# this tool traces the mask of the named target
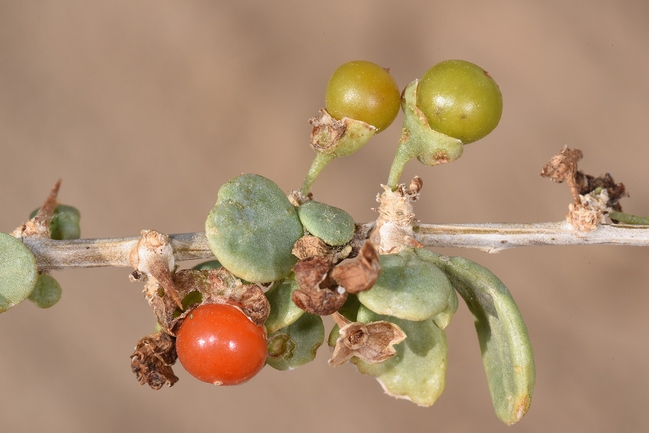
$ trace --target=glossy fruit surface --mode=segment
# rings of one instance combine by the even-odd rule
[[[346,117],[362,121],[376,127],[378,132],[388,127],[394,120],[399,110],[400,104],[400,91],[395,81],[388,71],[376,64],[366,61],[351,61],[340,66],[332,75],[327,86],[325,102],[327,112],[334,118],[339,120]]]
[[[498,124],[502,114],[503,104],[502,97],[499,87],[490,75],[480,67],[470,62],[459,60],[447,60],[436,65],[429,69],[420,80],[417,89],[417,106],[424,114],[428,120],[431,128],[442,133],[460,140],[465,144],[479,140],[491,132]]]
[[[230,305],[214,304],[207,304],[198,307],[186,317],[177,333],[176,348],[179,360],[188,373],[202,381],[218,385],[237,385],[250,379],[258,373],[264,366],[267,354],[266,331],[252,322],[238,309]]]

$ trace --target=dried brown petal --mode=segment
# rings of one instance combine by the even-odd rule
[[[340,335],[337,341],[331,359],[327,362],[334,367],[339,366],[355,356],[368,363],[375,364],[383,362],[392,357],[396,352],[393,346],[401,342],[406,338],[406,334],[396,324],[385,321],[372,322],[367,324],[359,322],[351,322],[338,313],[334,313],[333,317],[340,330]]]
[[[153,389],[158,390],[164,385],[173,386],[178,380],[171,367],[176,361],[177,357],[174,339],[170,336],[162,332],[158,332],[144,337],[139,340],[131,357],[131,364],[132,370],[136,375],[138,382],[142,385],[146,383]]]
[[[311,314],[324,315],[329,315],[338,310],[343,305],[347,298],[347,293],[338,291],[338,285],[328,276],[329,272],[332,268],[331,256],[315,256],[299,261],[293,268],[300,289],[292,293],[292,300],[298,307]]]
[[[377,250],[370,241],[366,241],[356,257],[340,263],[331,271],[330,276],[349,293],[355,294],[369,289],[373,286],[381,272]]]

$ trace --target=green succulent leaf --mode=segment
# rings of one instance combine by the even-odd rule
[[[37,283],[38,275],[35,256],[21,241],[6,233],[0,233],[0,313],[6,311],[26,299],[34,289]]]
[[[355,229],[355,225],[353,217],[345,211],[339,208],[324,203],[312,201],[308,201],[303,204],[297,209],[299,217],[305,229],[315,236],[319,238],[327,244],[334,246],[338,246],[346,244],[352,239]]]
[[[300,288],[293,275],[291,275],[278,284],[269,289],[265,294],[270,304],[270,313],[265,323],[265,327],[270,334],[290,325],[300,318],[306,312],[296,306],[292,300],[292,293]]]
[[[41,308],[49,308],[55,305],[60,300],[62,293],[61,285],[52,277],[49,275],[43,274],[38,276],[37,283],[35,287],[29,296],[28,299]]]
[[[434,264],[420,257],[418,249],[406,249],[397,254],[380,255],[381,274],[372,288],[358,294],[359,301],[369,309],[379,314],[389,315],[406,320],[419,321],[433,318],[449,310],[449,302],[452,298],[454,290],[445,274]]]
[[[80,227],[80,212],[75,207],[67,205],[58,205],[55,210],[49,225],[50,237],[55,240],[66,240],[79,239],[81,234]],[[40,209],[40,208],[33,211],[30,215],[30,219],[33,218]]]
[[[393,317],[376,314],[361,305],[358,314],[358,321],[366,323],[378,321],[389,321],[399,326],[405,333],[407,337],[404,341],[394,346],[397,352],[393,357],[380,364],[368,364],[355,357],[351,360],[361,373],[373,376],[378,380],[389,395],[399,398],[405,398],[421,406],[432,406],[444,390],[447,365],[448,349],[445,332],[436,326],[432,320],[416,321],[401,320]]]
[[[206,234],[211,250],[224,267],[237,276],[249,282],[262,283],[280,280],[288,275],[297,259],[292,253],[293,244],[303,235],[303,229],[296,211],[280,188],[271,180],[255,174],[245,174],[232,179],[220,188],[217,201],[206,221]]]
[[[501,281],[489,270],[467,259],[459,257],[438,256],[439,266],[447,273],[453,285],[465,301],[469,309],[473,313],[482,355],[483,362],[495,411],[499,419],[509,425],[516,423],[524,416],[530,406],[535,380],[535,369],[532,349],[525,324],[511,294]]]
[[[204,270],[217,269],[223,266],[221,264],[218,260],[211,260],[204,262],[200,263],[192,268],[194,270]]]
[[[314,360],[316,356],[317,350],[322,344],[324,340],[324,326],[320,316],[307,313],[304,313],[299,319],[287,327],[268,335],[268,349],[267,364],[278,370],[290,370],[301,366]]]

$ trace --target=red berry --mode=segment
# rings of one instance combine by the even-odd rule
[[[265,329],[254,324],[244,313],[234,306],[219,304],[207,304],[198,307],[187,316],[177,332],[176,347],[179,360],[188,373],[202,381],[219,385],[235,385],[245,382],[257,374],[264,366],[267,354],[267,343]]]

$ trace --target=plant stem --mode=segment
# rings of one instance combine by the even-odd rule
[[[601,224],[597,229],[589,232],[581,232],[575,229],[565,221],[528,224],[513,223],[487,224],[419,224],[414,227],[416,239],[426,247],[453,247],[476,248],[491,253],[514,247],[557,245],[608,245],[649,246],[649,227]]]
[[[300,191],[304,196],[307,196],[310,190],[313,183],[323,168],[336,157],[332,154],[317,153],[309,170],[305,179],[302,187]]]
[[[452,247],[475,248],[492,253],[505,249],[526,246],[559,245],[610,245],[649,246],[649,227],[622,225],[601,225],[595,230],[588,232],[575,231],[566,221],[529,224],[503,223],[499,224],[420,224],[414,226],[416,240],[427,247]],[[118,239],[85,239],[58,241],[45,238],[25,238],[24,242],[36,256],[38,269],[45,270],[98,267],[105,266],[130,267],[129,256],[130,252],[137,244],[141,237],[131,237]],[[174,261],[214,258],[204,233],[175,234],[169,235],[170,243],[174,251]]]
[[[399,180],[408,161],[409,161],[416,156],[417,151],[410,142],[400,142],[390,169],[387,186],[394,191],[398,187]]]

